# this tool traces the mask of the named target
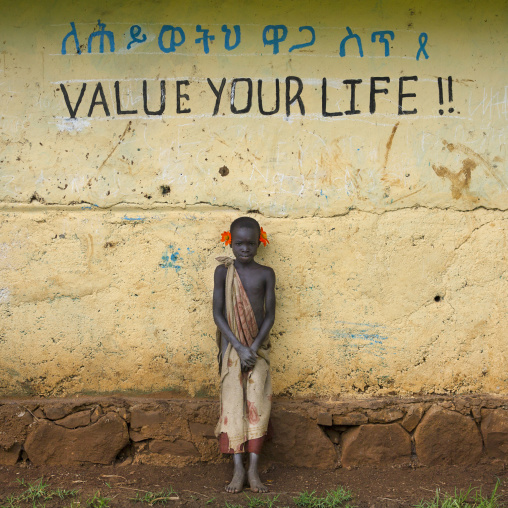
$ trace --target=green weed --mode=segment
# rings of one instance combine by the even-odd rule
[[[170,501],[179,499],[178,495],[171,486],[158,492],[148,492],[141,496],[138,492],[135,498],[131,498],[132,501],[137,502],[146,503],[152,506],[156,504],[166,504]]]
[[[0,508],[19,508],[20,506],[16,496],[13,495],[6,497],[5,502],[6,504],[1,505]]]
[[[297,497],[292,499],[297,507],[306,508],[353,508],[354,505],[349,503],[353,498],[353,493],[340,485],[335,491],[327,491],[325,497],[317,497],[314,491],[310,493],[306,492],[302,493]]]
[[[415,508],[501,508],[500,497],[497,493],[497,490],[501,482],[498,480],[490,497],[483,497],[480,489],[469,487],[467,490],[455,491],[454,495],[446,494],[442,496],[440,490],[437,488],[435,497],[430,501],[421,501]]]
[[[111,500],[110,498],[101,496],[100,492],[96,492],[92,498],[86,500],[86,506],[90,508],[108,508],[110,504]]]
[[[9,496],[5,501],[6,504],[2,505],[0,508],[19,508],[22,503],[31,503],[33,508],[45,507],[45,502],[55,498],[64,499],[70,497],[74,497],[78,495],[79,491],[74,489],[73,490],[61,489],[52,490],[50,487],[48,482],[42,477],[33,483],[28,482],[23,479],[19,479],[18,483],[26,489],[18,496],[14,495]]]
[[[278,500],[278,495],[272,498],[267,497],[263,497],[249,496],[246,494],[248,501],[247,508],[276,508],[275,502]]]

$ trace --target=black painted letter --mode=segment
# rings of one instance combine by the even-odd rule
[[[211,116],[216,116],[219,110],[219,107],[222,94],[226,82],[226,78],[222,78],[221,84],[219,90],[216,89],[213,83],[210,78],[206,78],[209,85],[216,97],[216,102],[214,108],[213,115]]]
[[[166,105],[166,93],[165,80],[160,80],[160,108],[158,111],[154,112],[148,110],[147,99],[147,81],[143,79],[143,102],[145,114],[154,116],[157,115],[161,115],[164,113]]]
[[[359,79],[355,80],[351,79],[349,80],[345,80],[344,79],[343,84],[347,85],[351,85],[351,93],[350,106],[350,110],[345,111],[345,114],[348,115],[360,114],[361,112],[362,111],[356,109],[356,102],[355,97],[356,85],[362,83],[362,79]]]
[[[276,92],[276,100],[275,109],[268,111],[264,111],[262,104],[262,81],[260,78],[258,81],[258,104],[259,110],[262,115],[271,115],[275,114],[279,111],[280,105],[279,81],[278,77],[275,82]]]
[[[116,81],[114,85],[115,87],[116,106],[117,112],[118,115],[122,115],[137,114],[138,110],[122,110],[120,96],[120,86],[119,81]]]
[[[77,111],[81,103],[84,93],[86,89],[86,83],[83,83],[82,86],[77,102],[76,100],[76,105],[74,109],[72,108],[68,94],[66,88],[64,84],[61,84],[60,87],[64,96],[64,99],[70,115],[70,118],[75,118],[76,116]]]
[[[376,81],[383,81],[389,83],[391,79],[388,77],[371,77],[370,92],[370,112],[371,114],[375,113],[376,109],[376,104],[375,93],[382,93],[387,94],[389,90],[385,88],[381,89],[376,89]]]
[[[104,109],[106,116],[110,116],[109,108],[108,107],[104,93],[102,85],[99,81],[94,92],[88,114],[88,117],[91,117],[93,110],[96,105],[102,105]],[[101,100],[97,102],[97,95],[100,95]]]
[[[399,78],[399,83],[398,106],[398,114],[400,115],[413,114],[417,114],[417,109],[409,110],[402,110],[402,102],[405,97],[416,97],[416,93],[409,93],[403,94],[403,85],[404,81],[418,81],[418,76],[403,76]]]
[[[323,77],[322,84],[322,115],[325,117],[330,117],[341,116],[344,114],[343,113],[339,111],[330,113],[326,111],[327,97],[327,79]]]
[[[301,79],[295,76],[288,76],[285,81],[286,85],[286,117],[290,117],[290,107],[295,101],[299,101],[298,102],[302,116],[305,116],[305,109],[304,104],[301,98],[301,94],[303,90],[303,83]],[[296,94],[290,99],[290,85],[292,80],[298,83],[298,90]]]
[[[231,90],[231,111],[235,114],[240,114],[247,113],[250,111],[252,104],[252,80],[249,78],[237,78],[232,81]],[[236,85],[239,82],[248,82],[248,89],[247,104],[245,108],[238,110],[235,105]]]
[[[185,109],[181,109],[181,98],[185,99],[185,100],[189,101],[190,99],[188,94],[181,94],[180,89],[181,85],[189,86],[189,81],[187,80],[183,80],[181,81],[177,81],[176,84],[177,98],[176,96],[177,108],[176,110],[177,114],[188,113],[192,112],[190,108]]]

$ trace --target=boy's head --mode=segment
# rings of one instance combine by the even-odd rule
[[[232,222],[230,229],[231,237],[231,246],[234,255],[239,262],[246,264],[254,260],[260,241],[260,237],[261,229],[259,224],[255,219],[248,217],[241,217]]]
[[[257,233],[257,238],[259,238],[261,232],[261,228],[258,222],[254,218],[244,216],[238,218],[232,222],[230,227],[230,231],[232,238],[234,235],[234,231],[241,228],[254,229]]]

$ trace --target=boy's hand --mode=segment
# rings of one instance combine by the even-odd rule
[[[250,347],[243,346],[237,350],[238,355],[240,359],[242,371],[246,371],[252,369],[255,365],[257,358],[256,354]]]

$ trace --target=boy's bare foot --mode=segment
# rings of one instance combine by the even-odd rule
[[[265,493],[269,490],[261,481],[259,477],[258,470],[258,463],[259,455],[255,453],[250,453],[249,458],[249,462],[248,479],[251,491],[257,493]]]
[[[242,491],[243,489],[244,484],[245,480],[245,471],[237,471],[239,472],[235,472],[232,480],[230,484],[225,488],[226,492],[231,493],[238,493]]]
[[[244,467],[243,463],[242,454],[234,454],[234,473],[233,478],[230,484],[225,488],[226,492],[231,493],[238,493],[242,491],[244,486],[246,476]]]
[[[265,493],[269,491],[269,490],[261,481],[258,474],[257,470],[252,471],[254,470],[249,469],[248,474],[248,479],[251,491],[257,493]]]

